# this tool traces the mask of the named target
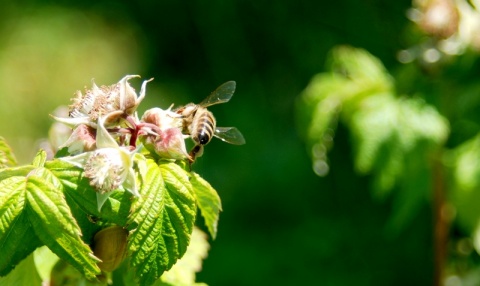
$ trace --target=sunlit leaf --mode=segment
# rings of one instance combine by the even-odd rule
[[[191,241],[184,256],[180,259],[177,262],[172,268],[164,273],[161,278],[161,281],[170,285],[203,285],[203,283],[195,283],[195,274],[201,270],[203,261],[206,257],[209,249],[209,245],[207,240],[207,236],[202,231],[195,227],[191,237]]]
[[[17,165],[17,162],[12,150],[10,146],[9,146],[4,138],[0,136],[0,168],[11,167]]]
[[[47,157],[47,155],[45,151],[44,150],[40,150],[36,155],[32,163],[33,166],[38,167],[43,167],[46,161]]]
[[[96,192],[90,185],[88,179],[83,177],[82,174],[83,170],[68,163],[60,160],[55,160],[46,163],[46,167],[60,180],[65,190],[65,195],[71,207],[78,208],[86,213],[109,222],[125,227],[128,214],[129,214],[132,201],[132,196],[122,191],[114,191],[110,197],[107,200],[100,211],[98,211],[97,203]]]
[[[83,273],[89,279],[93,279],[100,271],[96,264],[98,260],[93,255],[89,247],[80,239],[81,231],[70,211],[62,192],[62,186],[61,181],[57,178],[48,170],[43,168],[40,168],[29,174],[26,181],[27,214],[35,232],[42,242],[61,258],[67,261]]]
[[[50,280],[51,273],[54,266],[59,260],[58,256],[53,253],[47,246],[43,246],[36,249],[33,254],[35,264],[38,272],[43,282],[46,282]]]
[[[193,230],[196,211],[195,200],[192,187],[189,181],[187,172],[174,163],[170,162],[162,162],[158,165],[152,160],[147,160],[148,169],[140,191],[141,197],[134,204],[134,211],[130,217],[130,224],[134,227],[129,238],[128,245],[131,255],[131,264],[137,269],[137,276],[141,285],[149,285],[153,283],[181,257],[183,256],[190,241],[190,236]]]
[[[0,275],[5,275],[15,267],[20,261],[26,257],[37,247],[41,245],[40,241],[32,232],[33,230],[28,220],[24,211],[25,203],[25,187],[26,181],[24,176],[12,176],[4,178],[0,181],[0,249],[2,250],[0,262]],[[11,173],[4,169],[0,174],[1,178],[7,173]]]
[[[218,221],[219,219],[219,214],[222,209],[221,206],[221,202],[217,192],[215,191],[211,185],[197,174],[193,173],[191,178],[191,182],[196,196],[198,206],[204,219],[209,232],[213,239],[216,239]]]

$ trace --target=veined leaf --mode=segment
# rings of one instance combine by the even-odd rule
[[[0,174],[3,179],[0,182],[0,249],[2,250],[0,262],[0,275],[5,275],[11,271],[20,261],[26,257],[37,247],[41,245],[40,241],[36,236],[32,234],[32,228],[24,212],[25,202],[25,187],[26,181],[24,176],[18,176],[6,177],[4,173],[12,173],[11,170],[4,169]]]
[[[13,223],[11,227],[7,231],[7,233],[0,233],[1,237],[0,246],[2,250],[0,262],[0,276],[6,275],[22,261],[26,257],[34,251],[38,247],[42,245],[42,243],[38,237],[33,233],[33,229],[29,221],[25,212],[22,212]]]
[[[209,232],[213,239],[216,239],[218,221],[219,219],[219,214],[222,209],[221,204],[220,198],[217,193],[209,183],[202,178],[196,173],[192,173],[191,181],[197,201],[198,206],[204,219]]]
[[[27,175],[26,182],[26,197],[27,205],[26,210],[30,221],[36,234],[44,244],[48,246],[51,250],[61,258],[67,261],[79,270],[89,279],[95,279],[95,276],[100,273],[100,269],[95,264],[99,261],[94,256],[89,247],[81,239],[81,231],[69,208],[63,195],[61,181],[57,178],[48,170],[44,168],[39,168]]]
[[[0,136],[0,168],[11,167],[17,165],[17,162],[12,150],[10,146],[9,146],[4,138]]]
[[[84,211],[86,217],[87,214],[121,226],[125,226],[132,202],[132,196],[122,191],[116,191],[107,199],[100,212],[98,210],[96,192],[90,185],[87,178],[82,177],[83,170],[68,163],[61,160],[55,160],[46,163],[46,168],[50,170],[61,182],[65,190],[65,195],[69,204],[74,208],[73,205],[77,208]]]
[[[133,205],[134,210],[129,218],[129,222],[133,228],[129,237],[128,245],[131,255],[131,263],[137,270],[137,276],[141,285],[151,285],[184,254],[190,241],[190,236],[192,232],[195,219],[196,209],[195,200],[191,184],[188,179],[188,173],[173,162],[162,162],[158,165],[150,158],[147,162],[147,172],[140,191],[141,196]]]
[[[44,150],[40,150],[36,155],[32,163],[33,166],[38,167],[43,167],[47,159],[47,154]]]

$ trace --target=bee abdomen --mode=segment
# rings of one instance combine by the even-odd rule
[[[197,135],[198,141],[201,145],[206,145],[211,139],[214,133],[215,126],[215,122],[213,116],[210,112],[204,112],[198,120],[198,127],[197,131],[198,131]]]

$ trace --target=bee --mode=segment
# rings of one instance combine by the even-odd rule
[[[200,157],[203,153],[203,148],[211,141],[212,137],[216,137],[225,142],[236,145],[240,145],[245,144],[245,139],[239,130],[234,127],[217,127],[215,118],[211,112],[207,110],[207,107],[217,104],[228,102],[233,95],[236,87],[236,81],[229,81],[221,85],[201,102],[202,103],[196,104],[190,103],[174,111],[180,115],[183,121],[182,129],[183,129],[182,133],[190,136],[196,145],[189,152],[190,158],[190,163],[194,162],[196,157]]]

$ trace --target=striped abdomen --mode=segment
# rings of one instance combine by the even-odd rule
[[[193,140],[202,145],[206,145],[210,141],[214,134],[216,122],[211,112],[210,112],[205,109],[199,109],[195,115],[194,122],[195,129],[194,130],[195,134]]]

